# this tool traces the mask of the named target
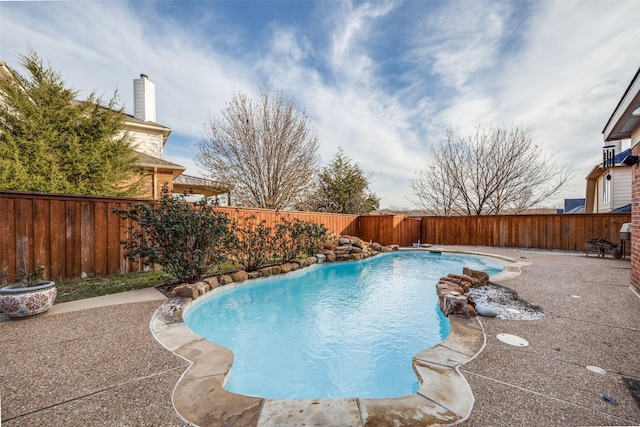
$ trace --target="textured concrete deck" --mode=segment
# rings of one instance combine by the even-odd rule
[[[479,250],[527,260],[533,264],[523,269],[519,277],[497,281],[515,290],[529,302],[541,305],[547,314],[545,319],[530,321],[481,320],[487,336],[487,346],[476,358],[460,367],[474,394],[475,404],[464,426],[495,426],[640,425],[640,410],[624,381],[640,381],[640,298],[629,289],[629,261],[572,254],[481,248]],[[0,393],[2,426],[67,426],[71,425],[184,426],[184,422],[173,409],[171,397],[178,380],[189,365],[186,361],[163,348],[152,335],[148,324],[165,297],[150,290],[145,293],[125,293],[102,299],[56,305],[45,315],[32,319],[0,322]],[[496,339],[498,333],[516,334],[530,342],[529,347],[512,347]],[[607,370],[604,375],[586,369],[590,364]],[[337,420],[335,425],[354,425],[348,420]],[[278,414],[278,407],[268,408]]]

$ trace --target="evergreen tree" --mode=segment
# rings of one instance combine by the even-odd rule
[[[131,146],[130,137],[123,129],[124,115],[122,107],[117,106],[117,91],[106,104],[92,92],[85,101],[76,101],[77,91],[66,87],[61,74],[46,66],[32,49],[28,55],[19,55],[20,64],[28,73],[24,76],[10,70],[10,75],[0,75],[0,189],[57,193],[96,195],[132,195],[136,189],[136,156]]]
[[[344,155],[340,148],[331,163],[323,168],[318,178],[313,196],[309,200],[307,207],[311,210],[323,212],[354,214],[366,214],[379,208],[379,198],[374,194],[368,191],[368,180],[359,166],[353,163],[351,159]]]

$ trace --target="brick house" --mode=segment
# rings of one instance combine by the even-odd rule
[[[627,139],[631,139],[631,155],[621,161],[631,169],[631,217],[632,221],[631,240],[631,285],[636,292],[640,292],[640,164],[639,160],[640,148],[640,69],[638,69],[607,122],[602,132],[605,144]]]
[[[230,196],[231,186],[225,184],[183,174],[186,168],[180,165],[163,160],[163,153],[164,147],[171,133],[171,129],[156,122],[155,85],[142,73],[139,79],[134,79],[134,114],[126,116],[125,123],[125,128],[132,137],[134,146],[138,156],[140,166],[143,171],[142,183],[139,196],[149,198],[157,199],[164,185],[168,185],[169,189],[175,192],[187,194],[199,194],[209,197],[217,197],[222,194],[226,195],[228,206],[230,202]]]

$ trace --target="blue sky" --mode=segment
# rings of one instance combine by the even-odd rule
[[[409,181],[427,163],[430,145],[440,140],[448,127],[465,136],[477,125],[494,126],[517,124],[533,125],[535,142],[562,164],[572,164],[576,174],[563,197],[585,197],[585,176],[601,157],[602,129],[640,64],[640,2],[636,1],[463,1],[352,2],[348,1],[138,1],[0,2],[0,59],[19,69],[16,56],[32,47],[84,95],[94,90],[108,98],[117,87],[127,111],[132,112],[132,80],[144,72],[156,84],[157,121],[174,129],[165,149],[165,159],[188,167],[187,174],[202,175],[193,158],[193,148],[210,116],[216,116],[236,91],[255,93],[263,83],[294,97],[319,136],[321,164],[328,163],[340,147],[370,175],[371,189],[382,198],[381,207],[411,207]],[[549,205],[561,208],[559,199]]]

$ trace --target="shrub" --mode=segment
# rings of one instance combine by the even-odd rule
[[[229,243],[229,250],[231,255],[242,267],[248,271],[255,271],[274,259],[274,238],[272,228],[267,226],[264,220],[258,221],[256,215],[251,215],[246,217],[241,217],[231,225],[232,237]]]
[[[194,203],[187,202],[183,196],[172,196],[165,185],[159,203],[151,204],[137,203],[126,209],[115,208],[113,212],[118,214],[124,219],[129,219],[136,223],[128,228],[130,239],[120,242],[126,250],[124,256],[131,260],[140,260],[146,265],[153,263],[161,264],[165,270],[182,282],[193,283],[201,279],[213,265],[218,264],[225,259],[224,255],[230,238],[229,226],[230,220],[225,214],[215,211],[212,203],[206,198]]]
[[[301,256],[311,256],[319,252],[328,239],[328,230],[324,225],[315,223],[310,221],[304,221],[297,219],[290,221],[282,218],[280,222],[276,227],[275,238],[276,243],[275,248],[278,257],[285,261]]]

